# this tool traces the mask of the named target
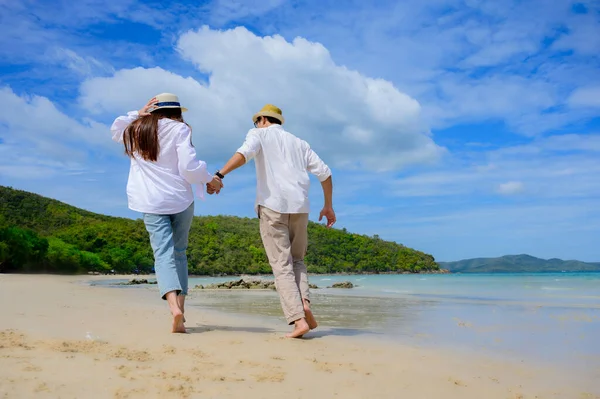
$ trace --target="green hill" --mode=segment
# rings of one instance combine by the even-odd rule
[[[588,263],[575,260],[548,259],[548,260],[538,258],[528,255],[509,255],[495,258],[481,258],[469,259],[452,262],[439,262],[440,267],[447,269],[452,272],[469,273],[505,273],[528,272],[593,272],[600,271],[600,263]]]
[[[151,272],[153,268],[153,258],[146,231],[142,221],[96,214],[35,194],[0,186],[0,272],[35,272],[80,273],[90,271],[105,272],[113,270],[118,273]],[[393,273],[438,271],[439,267],[432,256],[396,243],[382,240],[378,238],[349,233],[345,230],[328,229],[322,225],[310,222],[309,227],[309,245],[306,261],[310,273]],[[205,275],[230,274],[266,274],[271,272],[259,234],[258,219],[243,218],[227,216],[205,216],[194,218],[190,234],[190,245],[188,251],[190,274]]]

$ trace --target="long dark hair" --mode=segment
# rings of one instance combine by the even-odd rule
[[[145,160],[150,161],[156,161],[160,150],[158,135],[158,122],[160,119],[167,118],[184,123],[181,110],[180,108],[164,108],[152,112],[148,115],[140,117],[129,125],[125,130],[123,139],[126,154],[131,158],[136,153]]]

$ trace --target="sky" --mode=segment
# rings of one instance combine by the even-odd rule
[[[431,254],[439,261],[526,253],[538,257],[600,261],[600,1],[557,0],[501,1],[467,0],[347,1],[226,0],[198,2],[63,0],[0,1],[0,172],[0,185],[35,192],[94,212],[133,218],[141,217],[128,209],[125,193],[129,164],[121,146],[111,141],[110,126],[115,117],[142,107],[154,94],[176,92],[185,107],[199,158],[207,162],[212,172],[222,166],[242,143],[252,125],[251,116],[268,102],[283,109],[286,129],[306,141],[332,169],[337,228],[394,241]],[[221,214],[252,217],[256,182],[252,163],[227,176],[222,194],[196,200],[196,216]],[[310,220],[317,221],[323,199],[318,180],[312,179]]]

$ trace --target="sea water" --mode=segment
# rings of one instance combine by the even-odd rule
[[[312,334],[365,336],[412,345],[456,348],[518,359],[532,359],[543,362],[558,363],[582,369],[600,368],[600,273],[552,273],[518,274],[381,275],[311,275],[309,281],[321,288],[312,290],[313,310],[320,323],[320,328]],[[197,291],[188,302],[193,306],[243,315],[249,315],[283,323],[278,297],[275,292],[232,291]],[[190,286],[232,280],[236,277],[223,278],[190,278]],[[351,289],[328,289],[334,282],[349,281],[358,286]]]

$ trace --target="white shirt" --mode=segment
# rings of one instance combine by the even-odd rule
[[[255,159],[257,182],[257,192],[255,209],[260,205],[280,213],[309,213],[309,203],[308,194],[310,183],[308,172],[312,173],[322,182],[331,176],[331,172],[329,168],[310,147],[308,143],[285,131],[281,125],[274,124],[268,127],[251,129],[248,133],[245,142],[237,151],[245,157],[246,162]]]
[[[158,121],[159,154],[155,162],[145,160],[135,154],[131,159],[130,170],[127,187],[128,204],[131,210],[146,213],[168,215],[179,213],[187,209],[194,200],[191,184],[201,185],[200,191],[206,183],[212,180],[213,176],[208,172],[206,162],[196,159],[196,152],[191,143],[191,130],[187,124],[164,118]],[[138,111],[133,111],[124,116],[118,117],[111,126],[112,137],[115,142],[123,143],[123,134],[128,125],[139,117]]]

